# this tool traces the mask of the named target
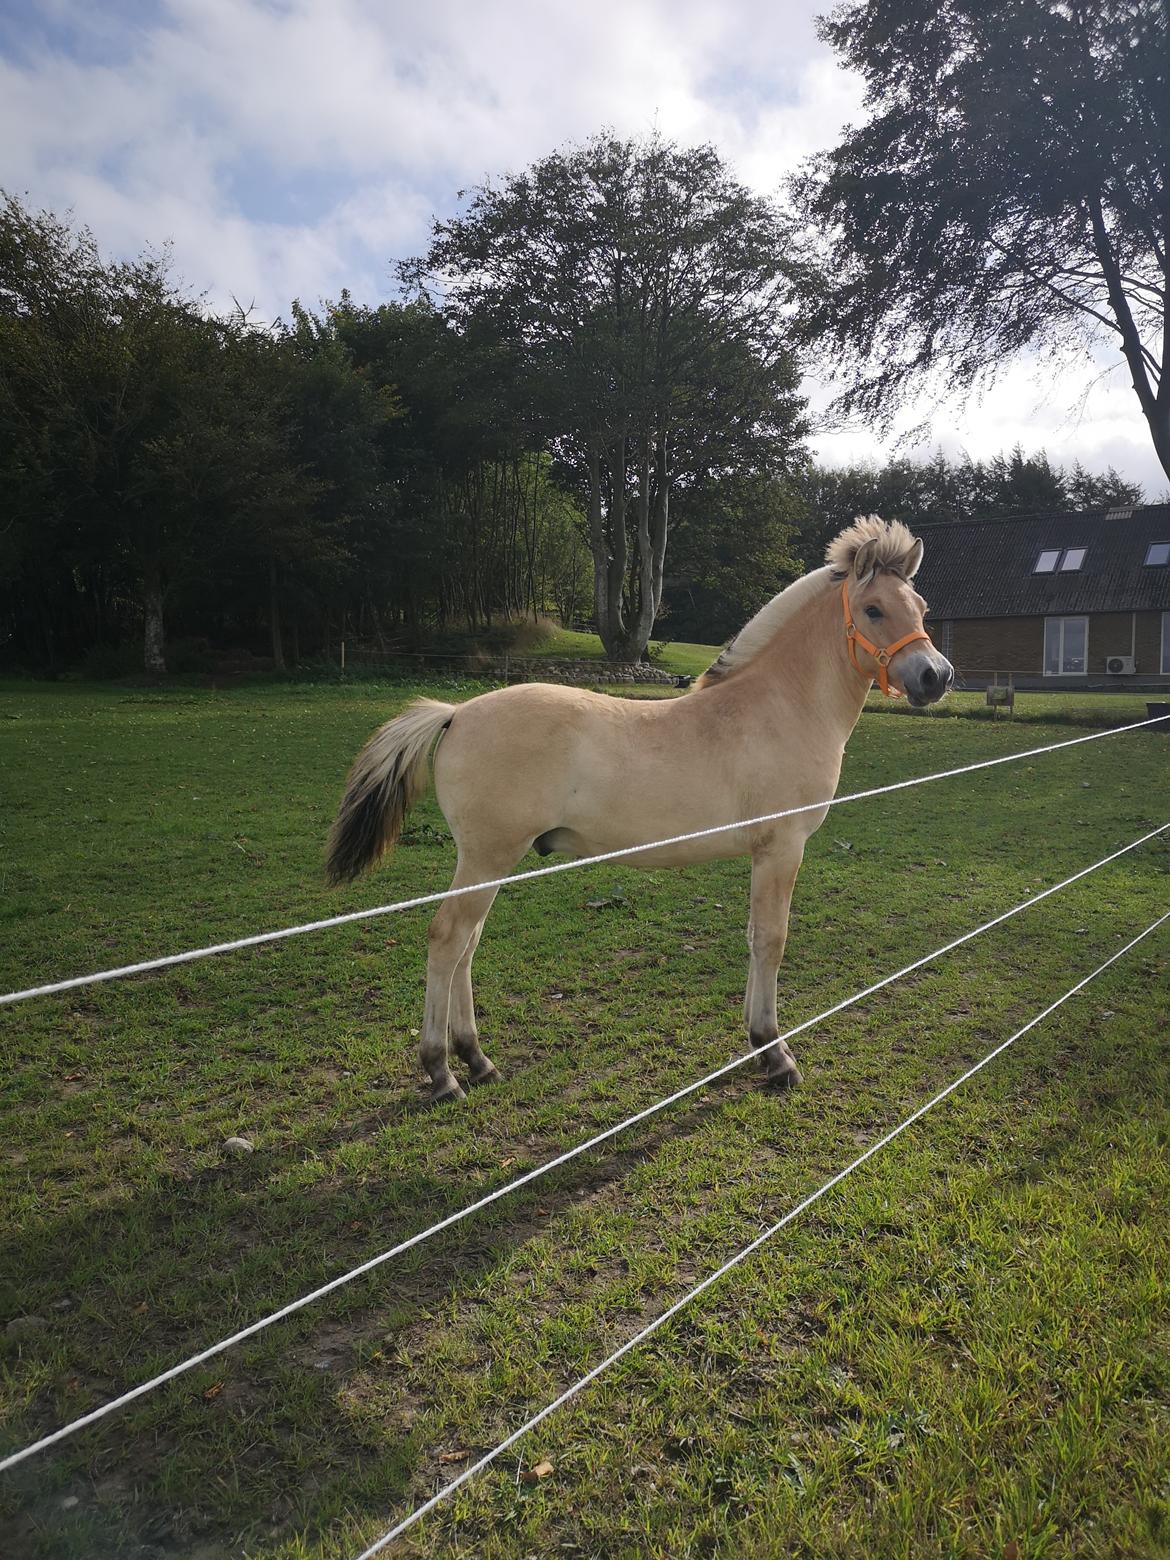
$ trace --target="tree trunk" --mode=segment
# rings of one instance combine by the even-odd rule
[[[627,641],[627,659],[637,661],[642,658],[651,637],[661,604],[669,509],[669,476],[665,434],[660,432],[655,442],[653,482],[651,481],[649,443],[645,446],[641,466],[642,489],[639,496],[638,560],[639,597],[637,616],[630,625]]]
[[[1170,478],[1170,361],[1170,305],[1163,295],[1163,354],[1156,388],[1152,383],[1140,337],[1127,297],[1119,259],[1113,248],[1106,227],[1099,197],[1095,196],[1088,203],[1096,254],[1106,282],[1110,304],[1120,333],[1122,350],[1131,374],[1132,384],[1148,426],[1157,456],[1166,474]]]
[[[594,572],[594,610],[598,633],[608,655],[612,638],[609,589],[610,553],[605,527],[602,502],[600,460],[594,448],[589,455],[590,492],[589,507],[589,533]]]
[[[151,674],[166,675],[164,622],[163,609],[164,595],[160,568],[157,563],[151,563],[146,570],[142,589],[144,612],[144,669]]]
[[[269,610],[271,649],[274,669],[282,672],[286,670],[281,623],[277,565],[274,557],[270,560],[269,579]]]

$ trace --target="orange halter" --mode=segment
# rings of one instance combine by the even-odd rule
[[[918,640],[930,640],[930,635],[923,630],[912,631],[887,647],[878,647],[860,633],[852,617],[848,593],[848,575],[842,582],[842,598],[845,626],[850,658],[857,671],[873,680],[873,675],[860,666],[855,649],[858,645],[874,657],[878,666],[877,680],[883,694],[888,697],[903,697],[902,692],[889,686],[888,666],[893,656],[908,644]]]

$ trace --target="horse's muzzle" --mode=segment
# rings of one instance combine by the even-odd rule
[[[914,707],[919,708],[938,702],[952,687],[956,673],[950,662],[936,651],[923,648],[922,652],[909,659],[909,664],[899,670],[908,702]]]

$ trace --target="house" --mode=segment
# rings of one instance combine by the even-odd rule
[[[925,544],[924,562],[914,583],[930,605],[926,624],[939,648],[955,665],[960,685],[977,686],[997,674],[1011,673],[1018,688],[1170,688],[1170,503],[1090,513],[1059,513],[916,526]]]

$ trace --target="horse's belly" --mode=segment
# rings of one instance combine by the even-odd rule
[[[683,866],[749,854],[753,846],[751,832],[740,828],[722,828],[716,833],[707,832],[711,825],[696,825],[692,828],[660,826],[636,833],[604,827],[582,828],[567,826],[550,830],[535,843],[540,855],[558,852],[578,857],[591,857],[621,851],[623,864],[646,869]],[[666,840],[664,844],[643,850],[642,845],[655,840]]]

